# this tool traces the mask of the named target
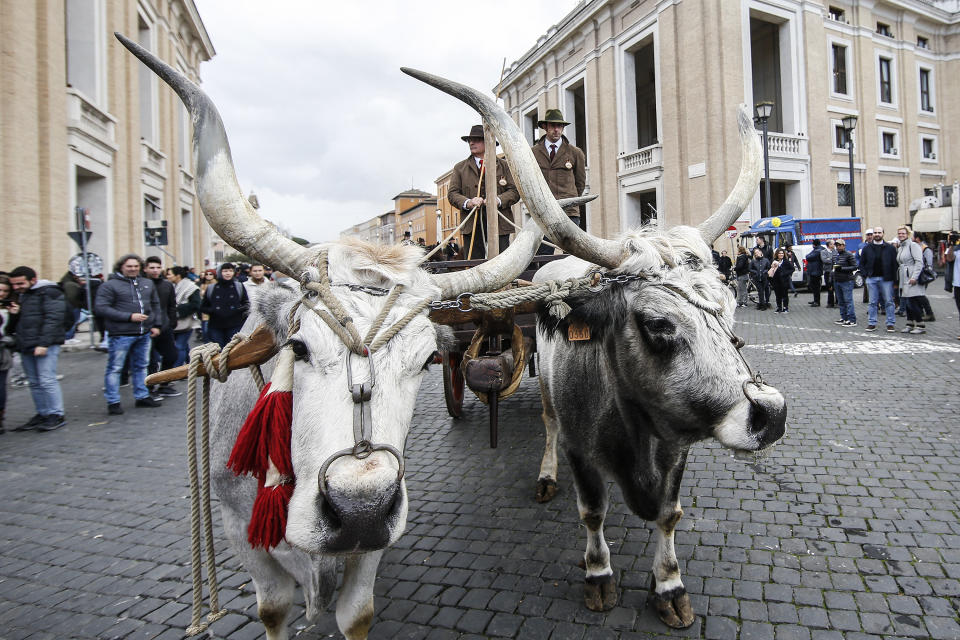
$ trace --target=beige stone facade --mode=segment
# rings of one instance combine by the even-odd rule
[[[565,134],[588,154],[588,191],[600,197],[588,206],[588,231],[607,237],[653,218],[666,225],[698,223],[718,206],[736,181],[741,157],[735,118],[737,105],[774,101],[769,137],[772,213],[808,217],[850,217],[848,154],[839,121],[849,114],[860,118],[854,133],[856,213],[869,225],[895,226],[911,220],[911,202],[960,176],[960,147],[953,147],[950,131],[960,126],[960,84],[950,81],[960,69],[960,3],[956,0],[837,0],[829,3],[804,0],[639,0],[630,3],[607,0],[587,0],[567,15],[507,70],[501,96],[531,142],[541,134],[534,123],[549,108],[560,108],[570,122]],[[766,214],[759,191],[739,223],[742,227]]]
[[[391,210],[345,229],[340,233],[340,237],[355,237],[372,243],[393,244],[402,240],[405,231],[410,231],[412,240],[423,237],[427,245],[435,243],[437,196],[418,189],[410,189],[393,196],[394,206]]]
[[[0,0],[0,35],[4,54],[0,66],[0,186],[4,200],[4,231],[0,235],[0,269],[24,264],[35,268],[42,277],[57,279],[66,269],[69,258],[80,251],[66,233],[77,228],[77,206],[87,210],[91,235],[89,249],[100,256],[108,267],[122,253],[161,254],[157,248],[145,246],[144,224],[166,225],[168,239],[166,263],[201,267],[209,252],[210,234],[195,195],[190,140],[190,117],[174,93],[121,46],[112,33],[123,33],[199,83],[199,65],[216,53],[192,0]]]

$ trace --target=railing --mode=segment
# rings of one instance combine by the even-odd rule
[[[793,158],[803,157],[808,155],[808,140],[804,137],[772,132],[768,132],[768,147],[770,156]]]
[[[656,168],[661,168],[663,164],[662,153],[662,145],[658,143],[635,151],[622,153],[619,157],[619,172],[622,173],[639,171]]]

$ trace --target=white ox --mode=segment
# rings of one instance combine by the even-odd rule
[[[287,618],[298,582],[305,590],[308,619],[315,620],[327,605],[337,582],[337,557],[343,557],[344,577],[335,613],[340,631],[350,640],[366,638],[373,618],[373,585],[382,550],[403,534],[408,503],[400,465],[423,371],[437,346],[437,333],[423,310],[369,359],[353,355],[334,333],[305,303],[295,314],[300,326],[290,335],[289,316],[296,302],[310,293],[296,285],[291,288],[274,285],[258,296],[258,304],[246,326],[248,331],[262,322],[272,329],[278,344],[290,345],[296,358],[293,368],[292,464],[296,481],[287,516],[285,540],[272,549],[254,548],[247,542],[247,530],[258,482],[251,477],[236,477],[225,468],[236,437],[258,394],[248,374],[234,374],[226,384],[217,386],[212,405],[216,422],[211,439],[215,489],[220,500],[226,532],[255,583],[259,614],[270,640],[287,638]],[[535,224],[528,224],[505,253],[471,270],[434,276],[417,267],[422,254],[414,247],[380,247],[358,242],[327,244],[329,276],[333,285],[359,285],[363,287],[333,286],[334,293],[363,336],[385,302],[368,287],[391,289],[401,284],[404,289],[383,325],[387,328],[423,300],[454,297],[464,291],[494,291],[515,278],[527,266],[543,236]],[[175,90],[192,114],[198,195],[204,214],[217,233],[234,248],[283,272],[314,283],[320,277],[315,263],[319,252],[294,244],[256,214],[239,190],[222,122],[211,100],[192,82],[132,42],[117,34],[122,43]],[[371,442],[392,447],[399,455],[380,450],[362,458],[347,455],[333,459],[334,454],[354,446],[355,404],[348,389],[347,367],[352,366],[354,383],[371,384],[371,367],[376,380],[368,404],[372,421]]]

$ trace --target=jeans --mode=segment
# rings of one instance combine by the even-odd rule
[[[852,280],[843,282],[836,280],[834,284],[836,292],[837,305],[840,309],[841,315],[841,319],[855,323],[856,319],[853,296],[854,284]]]
[[[737,304],[746,305],[748,301],[749,274],[737,276]]]
[[[57,415],[63,415],[64,411],[61,388],[57,378],[57,366],[61,345],[52,345],[47,348],[47,356],[35,356],[31,353],[21,353],[22,366],[25,374],[29,381],[31,394],[38,414],[42,416]]]
[[[130,373],[134,397],[138,399],[145,399],[150,396],[145,384],[151,346],[151,338],[149,334],[138,336],[110,336],[109,344],[108,359],[105,376],[105,388],[104,395],[108,404],[120,403],[119,387],[121,374],[128,352],[131,354]]]
[[[187,331],[174,333],[175,344],[177,351],[177,358],[173,366],[176,367],[188,363],[190,346],[190,339],[193,333],[193,329]]]
[[[821,301],[821,276],[808,276],[808,287],[813,297],[812,303],[819,306]]]
[[[242,324],[227,328],[218,328],[208,325],[207,330],[210,341],[215,342],[222,348],[226,345],[235,334],[240,331],[243,325]]]
[[[869,292],[868,319],[868,325],[876,325],[878,321],[878,305],[881,295],[884,302],[884,309],[887,326],[893,326],[896,320],[893,296],[893,281],[886,281],[881,277],[873,276],[866,278],[866,286]]]
[[[67,340],[71,339],[75,336],[78,325],[83,321],[84,317],[82,310],[75,307],[71,309],[74,320],[73,324],[70,329],[65,332],[65,339]]]

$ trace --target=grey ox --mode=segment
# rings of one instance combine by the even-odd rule
[[[423,310],[369,359],[351,355],[346,346],[306,303],[320,304],[314,295],[298,286],[269,285],[244,328],[249,331],[261,323],[271,328],[278,344],[290,344],[296,357],[293,369],[292,464],[297,481],[289,506],[285,540],[270,550],[250,547],[246,532],[257,488],[256,479],[235,476],[225,467],[235,439],[258,394],[249,374],[234,374],[227,383],[215,386],[212,406],[215,424],[211,439],[212,480],[220,502],[225,532],[254,581],[260,618],[270,640],[288,638],[287,618],[298,582],[304,589],[307,619],[315,622],[331,600],[341,562],[344,574],[335,612],[339,630],[350,640],[366,638],[372,621],[374,580],[383,549],[398,539],[405,527],[408,505],[402,470],[403,451],[423,373],[438,346],[438,333]],[[469,271],[433,276],[418,267],[423,255],[417,247],[382,247],[360,242],[327,244],[329,275],[336,296],[363,336],[373,322],[385,300],[373,290],[404,286],[383,326],[389,327],[425,300],[456,297],[461,292],[494,290],[510,282],[527,266],[543,236],[535,224],[528,224],[505,253]],[[234,248],[301,281],[317,281],[317,250],[296,245],[261,218],[243,197],[236,178],[224,127],[213,103],[195,84],[126,38],[117,35],[123,44],[175,90],[191,113],[198,196],[205,216],[219,235]],[[352,366],[354,383],[374,384],[368,405],[372,419],[372,442],[394,448],[396,455],[381,449],[364,458],[334,455],[355,446],[355,405],[348,387],[348,367]],[[290,323],[290,312],[301,298],[306,301],[294,315],[300,326]]]
[[[518,189],[548,238],[573,256],[550,264],[538,271],[535,281],[580,277],[596,270],[625,277],[626,282],[567,300],[573,311],[561,321],[542,312],[537,332],[546,445],[537,492],[538,501],[548,501],[556,491],[558,436],[571,467],[580,516],[587,530],[585,603],[593,611],[610,610],[619,598],[602,529],[608,503],[607,480],[617,481],[628,507],[640,517],[657,523],[657,547],[653,565],[654,599],[661,621],[674,628],[689,627],[695,619],[681,579],[673,542],[675,528],[682,514],[677,495],[690,445],[712,437],[730,449],[754,451],[770,446],[785,434],[786,404],[780,392],[754,379],[738,349],[743,344],[733,333],[734,300],[712,263],[710,245],[735,221],[756,192],[761,168],[760,143],[745,108],[739,111],[739,132],[743,148],[740,178],[724,203],[698,228],[678,226],[668,230],[649,228],[628,232],[618,241],[591,237],[572,223],[552,197],[526,141],[512,119],[487,98],[467,88],[418,72],[407,71],[470,104],[491,124],[509,159]],[[569,324],[590,327],[590,340],[567,341]]]

